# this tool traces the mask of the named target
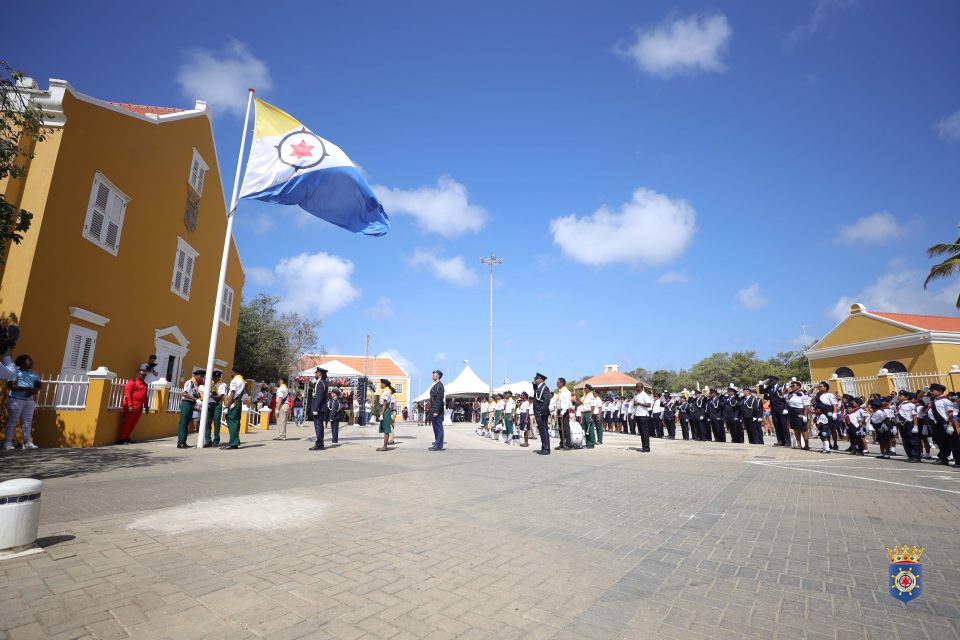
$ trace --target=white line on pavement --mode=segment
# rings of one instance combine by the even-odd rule
[[[748,461],[749,463],[776,468],[796,470],[801,471],[841,477],[858,479],[900,486],[905,487],[918,488],[956,494],[960,494],[960,490],[955,490],[904,483],[874,478],[841,473],[833,473],[819,469],[815,469],[785,466],[757,461]]]

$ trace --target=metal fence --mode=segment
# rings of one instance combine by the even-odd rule
[[[928,389],[931,384],[939,383],[949,388],[949,374],[943,373],[927,372],[929,373],[916,373],[912,374],[902,373],[897,373],[891,374],[895,382],[895,386],[897,390],[910,390],[915,391]]]
[[[866,398],[871,394],[880,393],[879,380],[877,376],[861,376],[863,377],[844,378],[840,378],[843,393],[857,397]]]
[[[78,410],[83,410],[85,406],[89,382],[85,375],[74,374],[76,375],[55,375],[41,376],[41,388],[36,396],[37,409]]]
[[[170,389],[166,410],[169,413],[179,413],[180,407],[180,403],[182,399],[183,386],[172,385]]]
[[[122,409],[125,386],[129,380],[121,378],[116,378],[111,383],[110,394],[108,404],[108,411],[118,411]],[[159,394],[160,389],[164,388],[164,384],[156,382],[149,384],[148,395],[148,411],[155,412],[158,410]],[[179,403],[177,403],[177,410],[179,410]]]

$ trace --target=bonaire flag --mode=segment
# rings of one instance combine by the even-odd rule
[[[313,215],[352,232],[375,236],[383,236],[389,229],[389,219],[377,197],[351,160],[338,146],[316,135],[291,116],[274,106],[256,98],[256,124],[240,197],[287,205],[297,205]]]

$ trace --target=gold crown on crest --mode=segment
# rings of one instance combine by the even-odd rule
[[[904,562],[919,563],[926,547],[910,546],[903,545],[892,548],[885,548],[888,554],[892,563],[900,563]]]

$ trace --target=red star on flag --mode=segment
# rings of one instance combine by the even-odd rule
[[[291,154],[294,158],[298,159],[312,156],[312,150],[314,146],[306,144],[306,140],[302,140],[296,144],[292,144],[290,148],[292,150]]]

